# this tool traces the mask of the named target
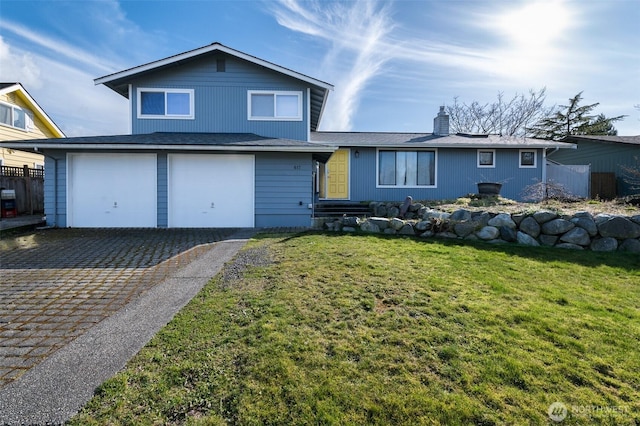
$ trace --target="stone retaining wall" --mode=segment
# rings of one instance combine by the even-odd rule
[[[491,243],[514,243],[533,246],[545,246],[579,250],[588,249],[595,251],[624,251],[640,253],[640,215],[630,217],[600,214],[594,216],[587,212],[580,212],[567,216],[544,210],[528,213],[513,214],[505,213],[473,212],[462,208],[452,213],[435,210],[417,203],[410,205],[402,220],[396,216],[400,215],[401,206],[373,202],[371,206],[374,216],[369,218],[345,217],[339,219],[331,218],[314,218],[313,228],[333,231],[378,233],[417,236],[427,238],[434,237],[485,241]]]

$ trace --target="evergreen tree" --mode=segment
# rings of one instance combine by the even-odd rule
[[[587,105],[579,105],[582,98],[582,91],[569,100],[569,105],[562,105],[553,113],[549,116],[537,122],[532,128],[528,129],[530,134],[535,138],[555,140],[559,140],[570,135],[614,135],[618,134],[613,125],[614,122],[621,120],[625,117],[624,115],[615,117],[607,118],[603,114],[595,115],[590,115],[593,109],[597,107],[599,103]]]

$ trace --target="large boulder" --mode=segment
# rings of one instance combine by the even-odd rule
[[[617,250],[618,246],[618,243],[616,239],[611,237],[607,237],[603,238],[600,238],[593,240],[590,246],[592,251],[603,252],[611,252]]]
[[[469,222],[463,222],[457,223],[453,226],[453,230],[456,234],[457,235],[461,237],[465,237],[471,234],[477,229],[478,225],[476,222],[471,221]]]
[[[460,222],[467,221],[471,220],[472,214],[470,211],[464,209],[460,209],[455,211],[451,214],[450,219],[452,221]]]
[[[569,249],[580,250],[584,250],[584,247],[581,246],[576,244],[568,243],[561,243],[554,246],[557,248]]]
[[[403,227],[398,230],[398,233],[401,235],[415,235],[415,233],[414,229],[412,225],[408,223],[407,223],[403,225]]]
[[[626,239],[619,245],[618,249],[619,251],[623,251],[635,253],[640,253],[640,240],[636,239]]]
[[[520,224],[520,231],[521,231],[533,237],[533,238],[537,238],[540,234],[541,228],[538,222],[531,216],[524,219]]]
[[[488,225],[489,219],[490,221],[492,217],[490,213],[486,212],[476,212],[472,213],[472,221],[477,222],[479,227],[483,227]]]
[[[547,222],[543,223],[541,229],[543,234],[552,235],[556,235],[563,234],[567,232],[575,227],[575,225],[569,221],[561,218],[557,218]]]
[[[431,222],[429,221],[424,220],[417,223],[416,222],[415,229],[418,231],[424,231],[430,228],[431,226]]]
[[[577,227],[570,230],[566,233],[560,237],[560,241],[564,243],[568,243],[583,246],[588,246],[591,241],[589,234],[584,228]]]
[[[405,225],[405,221],[401,219],[396,218],[392,218],[389,222],[389,227],[397,231],[398,231]]]
[[[383,230],[389,227],[389,222],[391,221],[387,218],[379,217],[371,217],[366,221],[377,226],[379,230]]]
[[[508,242],[516,242],[517,240],[517,234],[516,229],[509,226],[500,226],[499,228],[500,234],[500,238],[505,241]]]
[[[430,209],[425,212],[423,216],[423,220],[428,220],[432,218],[444,220],[449,220],[451,215],[450,213]]]
[[[588,235],[592,237],[596,236],[598,232],[598,229],[596,224],[592,217],[582,216],[576,216],[570,220],[573,224],[587,231]]]
[[[496,239],[500,234],[500,233],[499,229],[493,226],[484,226],[484,227],[477,232],[476,231],[476,236],[480,239],[486,241]]]
[[[558,217],[559,216],[555,213],[550,211],[545,210],[541,210],[534,213],[532,216],[539,224],[542,224],[552,220]]]
[[[559,236],[555,235],[551,235],[541,234],[538,238],[539,242],[544,246],[553,246],[558,242],[559,238]]]
[[[640,224],[640,215],[635,215],[630,218],[634,223]]]
[[[598,224],[598,231],[602,237],[610,237],[620,239],[636,238],[640,237],[640,225],[627,218],[619,216],[615,216]]]
[[[371,220],[370,220],[363,222],[360,226],[360,230],[364,232],[375,233],[379,233],[381,229],[380,228],[376,223]]]
[[[500,227],[504,226],[515,229],[516,228],[516,224],[512,219],[510,214],[506,213],[500,213],[488,221],[488,226]]]
[[[392,218],[398,217],[400,214],[400,208],[395,206],[390,206],[392,207],[387,207],[387,217]]]
[[[540,244],[534,238],[527,234],[519,231],[518,233],[517,231],[517,243],[524,245],[533,246],[539,246]]]

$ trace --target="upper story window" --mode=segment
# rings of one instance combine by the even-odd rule
[[[436,150],[409,151],[399,150],[378,150],[378,187],[436,187]]]
[[[536,168],[536,150],[520,150],[519,153],[520,160],[519,161],[519,168]]]
[[[495,168],[495,150],[489,150],[479,149],[477,152],[477,167],[482,168]]]
[[[269,120],[298,121],[302,121],[302,92],[292,91],[248,91],[248,120]]]
[[[184,119],[194,119],[194,89],[167,89],[145,88],[139,88],[137,92],[138,118]]]
[[[1,124],[28,131],[33,129],[33,120],[30,113],[15,105],[0,102],[0,124]]]

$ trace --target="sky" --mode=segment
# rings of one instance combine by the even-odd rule
[[[451,105],[453,101],[491,103],[502,92],[505,98],[546,88],[546,106],[562,105],[582,90],[583,105],[599,102],[594,112],[610,116],[627,115],[624,120],[615,124],[619,135],[640,135],[640,106],[640,76],[640,0],[441,0],[351,1],[291,0],[181,1],[105,0],[61,1],[1,0],[0,5],[0,82],[20,82],[68,137],[129,133],[128,101],[103,85],[95,86],[93,79],[220,41],[224,45],[334,85],[319,130],[354,131],[431,132],[440,105]]]

